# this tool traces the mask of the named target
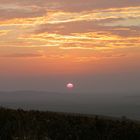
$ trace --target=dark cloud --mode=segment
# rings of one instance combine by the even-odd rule
[[[0,19],[3,20],[7,19],[20,18],[29,18],[41,16],[45,14],[47,12],[43,9],[37,10],[33,11],[35,10],[30,10],[16,9],[0,9]]]
[[[103,26],[99,26],[95,20],[95,22],[93,21],[74,21],[76,22],[72,22],[57,24],[53,25],[47,24],[43,24],[37,27],[37,30],[36,28],[35,33],[45,33],[43,32],[57,33],[55,32],[62,34],[80,33],[89,32],[97,31],[101,29],[101,30],[107,28]]]
[[[127,37],[140,37],[140,27],[130,26],[132,27],[127,27],[123,28],[118,26],[115,30],[115,26],[113,29],[114,30],[110,30],[112,33],[120,36]],[[110,28],[112,28],[111,26]]]
[[[140,1],[138,0],[116,0],[108,1],[110,0],[75,0],[52,0],[21,0],[0,0],[0,19],[4,19],[19,18],[36,17],[40,16],[45,15],[47,11],[54,10],[58,10],[70,12],[75,12],[88,11],[98,9],[114,8],[121,7],[127,7],[140,6]],[[26,10],[22,9],[25,7],[30,9],[31,10]],[[33,7],[37,10],[32,10],[29,8]],[[7,7],[6,9],[2,9],[3,6]],[[16,6],[19,6],[18,10],[17,8],[16,10]],[[14,7],[14,9],[11,8]],[[21,6],[21,10],[20,8]]]
[[[110,0],[112,1],[106,0],[85,0],[87,1],[83,0],[65,0],[63,3],[63,5],[62,9],[64,9],[66,11],[81,11],[99,9],[113,8],[124,7],[131,7],[140,5],[140,1],[138,0],[122,0],[124,1],[120,0]]]
[[[10,4],[8,3],[22,5],[27,6],[31,5],[35,6],[46,7],[49,9],[61,10],[74,12],[77,11],[81,11],[97,9],[113,8],[116,7],[128,7],[139,6],[140,4],[140,0],[110,0],[112,1],[106,0],[74,0],[42,0],[11,0],[1,0],[0,3],[1,4]]]
[[[69,35],[73,33],[79,33],[96,32],[100,32],[100,34],[105,34],[105,32],[109,32],[116,35],[126,37],[136,37],[140,36],[140,27],[136,26],[124,26],[126,27],[118,26],[113,26],[115,27],[109,26],[104,26],[104,23],[110,22],[108,23],[114,22],[121,19],[122,20],[124,20],[120,18],[116,19],[110,19],[112,18],[108,19],[107,19],[99,21],[94,21],[96,22],[90,21],[89,22],[81,21],[66,23],[57,24],[55,25],[45,24],[38,26],[36,30],[33,32],[36,34],[47,32],[50,33],[57,33],[65,35]],[[99,24],[102,23],[101,25]]]

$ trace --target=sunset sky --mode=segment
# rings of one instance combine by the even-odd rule
[[[65,86],[69,81],[75,84],[74,92],[111,91],[140,91],[140,0],[62,0],[0,0],[0,90],[37,90],[62,91],[66,91]]]

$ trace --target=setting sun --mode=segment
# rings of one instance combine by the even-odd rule
[[[74,88],[74,84],[70,83],[68,83],[67,86],[68,89],[70,89]]]

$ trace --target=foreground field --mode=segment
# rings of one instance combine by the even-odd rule
[[[139,140],[140,138],[140,123],[136,121],[132,121],[127,119],[123,117],[119,119],[108,117],[96,116],[92,116],[76,114],[62,113],[53,112],[45,111],[47,112],[35,111],[25,111],[21,109],[16,110],[10,109],[0,108],[0,140]]]

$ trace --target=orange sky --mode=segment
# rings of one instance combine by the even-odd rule
[[[75,1],[73,0],[39,0],[35,1],[31,0],[21,0],[23,1],[15,0],[1,0],[0,3],[0,75],[47,75],[55,73],[56,74],[73,74],[96,73],[117,72],[126,71],[124,70],[132,71],[140,69],[139,59],[140,60],[140,0],[123,0],[125,1],[113,0],[112,2],[108,2],[108,0],[86,0],[88,1],[80,0]]]

